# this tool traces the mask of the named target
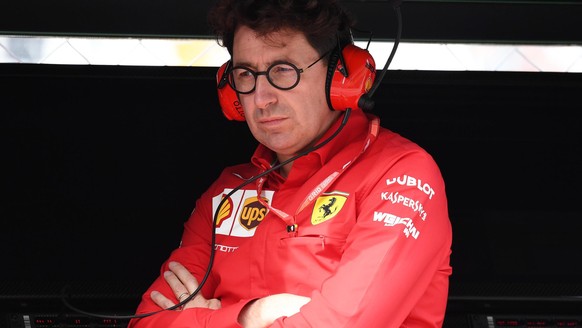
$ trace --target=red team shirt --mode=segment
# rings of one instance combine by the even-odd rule
[[[250,163],[226,168],[219,177],[197,201],[195,209],[186,223],[181,244],[162,266],[160,276],[145,293],[137,310],[138,314],[160,310],[148,294],[154,289],[169,297],[176,298],[162,276],[171,260],[184,264],[200,282],[208,266],[211,249],[216,250],[211,274],[202,289],[204,297],[221,299],[222,308],[218,310],[191,308],[181,311],[165,311],[130,322],[129,328],[164,327],[240,327],[236,319],[243,306],[253,299],[277,293],[291,293],[310,297],[311,301],[293,316],[279,318],[271,327],[442,327],[449,285],[452,232],[448,214],[444,183],[439,169],[431,156],[416,144],[380,126],[377,117],[354,110],[342,131],[325,146],[294,161],[292,170],[286,179],[274,172],[234,192],[222,205],[216,218],[215,243],[211,248],[214,214],[221,200],[244,181],[270,168],[275,155],[260,144]],[[338,120],[321,140],[328,137],[340,126]]]

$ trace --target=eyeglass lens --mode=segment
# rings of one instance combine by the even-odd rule
[[[229,75],[229,82],[232,88],[238,92],[243,94],[253,92],[256,86],[256,81],[259,75],[265,75],[270,84],[279,89],[284,90],[288,90],[293,88],[298,84],[301,72],[295,65],[288,63],[279,63],[270,66],[266,71],[256,72],[248,68],[240,66],[232,68],[232,69]]]

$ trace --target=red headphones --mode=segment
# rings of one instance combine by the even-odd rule
[[[331,109],[343,111],[349,108],[353,109],[370,110],[374,103],[366,95],[372,86],[376,75],[375,61],[369,52],[352,44],[345,45],[341,52],[337,50],[333,51],[330,57],[326,81],[326,93],[328,105]],[[228,71],[231,62],[227,61],[219,69],[216,76],[219,102],[225,117],[230,120],[241,121],[245,121],[244,112],[237,94],[228,83],[228,75],[224,73]]]

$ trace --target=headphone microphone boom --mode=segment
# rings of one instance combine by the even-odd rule
[[[368,50],[360,48],[351,43],[344,46],[341,50],[335,48],[330,55],[325,87],[328,106],[333,110],[344,111],[349,108],[367,111],[373,109],[374,103],[368,94],[374,83],[376,72],[375,62]],[[230,59],[220,67],[216,75],[219,102],[224,116],[229,120],[240,121],[245,121],[243,108],[237,93],[230,85],[228,79],[228,73],[231,63]]]

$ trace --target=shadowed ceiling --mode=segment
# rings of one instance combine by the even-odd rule
[[[582,0],[555,1],[516,0],[448,1],[434,0],[430,1],[404,0],[399,3],[403,19],[402,41],[528,43],[550,43],[569,44],[582,42],[582,30],[579,26],[579,20],[582,15]],[[205,16],[212,1],[187,0],[106,0],[92,1],[62,0],[58,1],[25,0],[4,2],[1,6],[0,34],[69,35],[80,35],[150,37],[210,37]],[[375,39],[394,39],[396,32],[396,17],[392,7],[397,0],[367,1],[343,0],[344,4],[354,13],[359,22],[358,28],[372,32]]]

